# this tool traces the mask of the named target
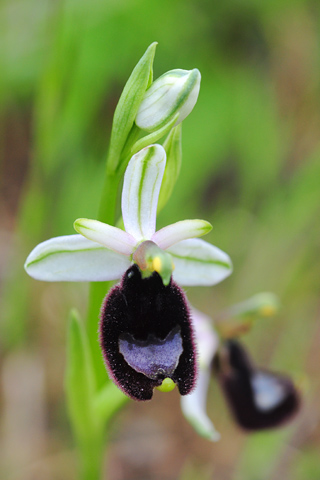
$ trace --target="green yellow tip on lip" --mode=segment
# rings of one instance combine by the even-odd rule
[[[172,379],[168,378],[165,378],[162,383],[161,385],[156,387],[159,391],[164,392],[168,392],[172,391],[175,387],[175,384]]]

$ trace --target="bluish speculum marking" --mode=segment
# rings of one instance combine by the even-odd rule
[[[182,340],[179,327],[177,327],[169,333],[165,339],[160,339],[150,333],[146,340],[138,340],[128,333],[120,335],[119,340],[119,352],[123,355],[126,362],[136,371],[142,373],[149,378],[155,380],[160,378],[164,378],[172,376],[178,364],[181,355],[183,351]]]
[[[262,411],[266,412],[275,408],[285,399],[286,395],[286,391],[284,386],[281,382],[279,378],[264,372],[260,372],[258,371],[252,375],[252,378],[250,379],[254,395],[254,400],[256,407]]]

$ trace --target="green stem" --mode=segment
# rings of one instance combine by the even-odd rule
[[[79,478],[82,480],[98,480],[103,478],[102,473],[104,450],[104,441],[98,433],[95,438],[87,439],[86,442],[79,445],[79,453],[81,457],[79,462],[80,470],[80,474]]]
[[[108,380],[108,376],[104,364],[101,351],[98,340],[98,327],[100,310],[103,300],[109,289],[110,282],[97,282],[90,285],[87,324],[87,332],[92,359],[93,366],[93,370],[95,374],[95,389],[100,389]]]
[[[96,376],[96,388],[101,388],[105,383],[108,378],[103,361],[98,339],[98,328],[99,316],[102,303],[111,285],[111,282],[92,282],[90,286],[89,300],[87,322],[87,331],[94,369]],[[114,226],[115,220],[116,204],[120,179],[121,177],[115,173],[111,173],[107,171],[105,179],[98,216],[98,220]]]
[[[98,220],[105,223],[112,225],[115,223],[115,218],[117,197],[119,185],[121,177],[117,172],[111,172],[107,169],[102,193],[98,215]]]
[[[108,376],[104,364],[101,351],[98,340],[98,330],[99,316],[102,303],[113,282],[92,282],[90,287],[87,322],[86,327],[93,366],[93,370],[95,377],[95,389],[97,396],[99,392],[104,392],[103,388],[108,381]],[[132,147],[139,135],[139,129],[133,126],[126,144],[125,151],[117,163],[122,166],[116,170],[111,169],[110,158],[107,159],[105,177],[101,200],[98,215],[98,220],[113,226],[116,220],[116,211],[119,186],[127,158],[127,153]],[[103,446],[105,441],[98,431],[90,443],[86,442],[79,445],[82,462],[82,473],[81,480],[98,480],[101,476],[101,472],[103,456]],[[123,394],[113,396],[113,410],[116,411],[124,402]],[[108,398],[104,399],[108,405]]]
[[[120,166],[115,170],[111,167],[110,158],[107,158],[104,184],[98,214],[98,220],[111,225],[115,225],[117,200],[119,187],[120,182],[129,159],[128,155],[133,145],[141,133],[139,128],[134,124],[128,136],[128,138],[122,152],[121,156],[116,163]],[[87,325],[87,330],[94,369],[96,376],[96,388],[98,389],[102,387],[108,379],[103,361],[98,339],[98,328],[99,316],[102,303],[106,295],[112,284],[111,282],[92,282],[90,286]]]

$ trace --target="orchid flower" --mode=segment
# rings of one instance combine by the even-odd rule
[[[166,153],[161,145],[151,145],[132,157],[125,172],[122,196],[122,215],[125,231],[95,220],[77,219],[73,225],[79,234],[54,238],[39,244],[28,256],[25,266],[27,273],[38,280],[55,281],[99,281],[114,280],[122,277],[121,283],[113,288],[106,298],[101,311],[100,342],[109,374],[125,393],[136,400],[146,400],[152,397],[154,386],[170,391],[176,383],[181,394],[186,395],[194,388],[196,375],[196,357],[190,316],[184,295],[178,285],[213,285],[221,281],[231,273],[232,265],[229,256],[221,250],[198,238],[211,230],[211,225],[203,220],[184,220],[163,228],[156,232],[156,215],[158,198],[166,162]]]
[[[210,440],[215,441],[219,440],[220,436],[206,413],[207,394],[212,374],[215,374],[221,387],[233,417],[240,427],[248,431],[256,431],[280,426],[292,419],[299,409],[300,401],[298,392],[291,379],[286,375],[277,373],[255,366],[245,349],[238,340],[232,339],[219,342],[219,338],[214,329],[211,318],[193,308],[191,309],[198,351],[200,351],[198,380],[196,387],[189,395],[181,398],[181,408],[186,418],[200,435]],[[251,308],[253,304],[251,300],[245,303]],[[263,301],[266,296],[264,294],[260,296]],[[261,303],[256,302],[260,309]]]

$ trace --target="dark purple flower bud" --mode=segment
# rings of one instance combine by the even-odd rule
[[[100,327],[100,342],[106,365],[110,375],[122,391],[135,400],[148,400],[152,398],[154,387],[161,386],[164,379],[169,378],[177,385],[181,395],[186,395],[192,390],[195,384],[196,370],[196,356],[190,317],[185,297],[181,289],[171,280],[167,286],[163,285],[160,275],[156,272],[143,279],[138,265],[133,265],[125,273],[120,284],[116,285],[107,296],[102,307]]]
[[[220,384],[233,414],[240,426],[247,430],[258,430],[271,428],[279,426],[291,419],[298,410],[300,402],[298,393],[291,379],[287,376],[256,368],[242,346],[236,340],[229,340],[223,346],[215,361],[215,367]]]

